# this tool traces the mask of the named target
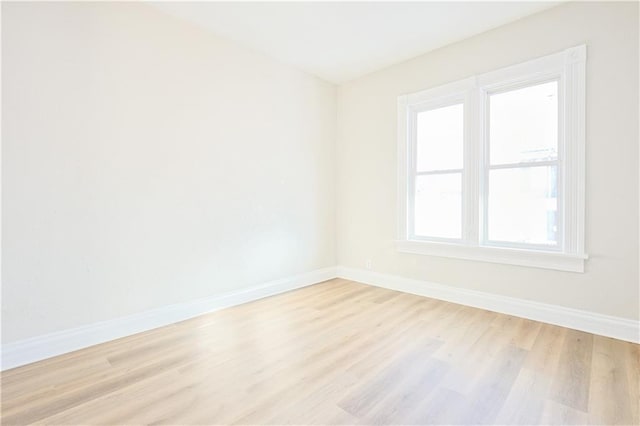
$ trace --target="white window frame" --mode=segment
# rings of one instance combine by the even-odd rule
[[[438,256],[577,272],[584,272],[584,262],[587,258],[584,242],[585,192],[585,100],[586,46],[582,45],[540,58],[416,93],[399,96],[398,101],[398,239],[395,246],[399,252]],[[558,81],[559,115],[559,132],[557,165],[558,187],[558,245],[552,247],[489,241],[487,237],[487,189],[489,170],[497,166],[489,166],[488,99],[490,94],[541,84],[548,81]],[[415,123],[417,112],[460,103],[464,104],[464,157],[462,173],[462,239],[450,239],[420,237],[413,234],[414,188],[416,178]]]

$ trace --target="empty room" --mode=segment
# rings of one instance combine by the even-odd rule
[[[515,1],[355,2],[1,1],[1,424],[15,425],[640,425],[640,2]]]

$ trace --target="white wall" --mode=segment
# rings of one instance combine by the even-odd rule
[[[370,258],[375,271],[628,318],[638,318],[639,205],[638,94],[638,4],[580,3],[564,5],[350,82],[335,90],[334,86],[161,13],[142,3],[2,3],[2,226],[2,338],[4,343],[230,291],[335,264],[340,264],[362,269]],[[587,249],[591,256],[582,274],[396,253],[394,247],[396,216],[396,96],[541,56],[583,43],[588,43],[587,120]],[[337,152],[333,152],[338,112]]]
[[[3,222],[2,321],[3,343],[233,290],[335,264],[334,199],[335,86],[219,38],[140,3],[6,3],[2,5],[2,182]]]
[[[566,4],[377,72],[341,86],[338,95],[338,138],[337,235],[339,264],[364,269],[366,259],[371,259],[374,271],[563,306],[632,319],[639,319],[638,218],[638,89],[638,3],[568,3]],[[398,95],[428,88],[559,51],[583,43],[588,45],[587,76],[587,145],[586,248],[591,257],[583,274],[398,253],[395,249],[396,226],[396,100]]]

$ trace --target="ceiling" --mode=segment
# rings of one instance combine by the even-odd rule
[[[219,35],[254,49],[334,83],[341,83],[521,18],[556,5],[561,2],[477,2],[152,2],[154,6],[170,14],[190,21]]]

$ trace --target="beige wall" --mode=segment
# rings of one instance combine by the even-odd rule
[[[207,33],[140,3],[6,3],[2,5],[2,192],[3,200],[2,279],[2,327],[4,343],[254,285],[335,264],[334,199],[335,86]]]
[[[573,3],[563,5],[358,79],[339,88],[337,220],[338,263],[344,266],[364,268],[366,259],[371,259],[374,271],[574,308],[632,319],[639,319],[638,174],[638,3]],[[398,253],[393,246],[396,233],[396,100],[398,95],[428,88],[548,54],[583,43],[588,45],[587,76],[587,143],[586,248],[591,257],[583,274]]]

